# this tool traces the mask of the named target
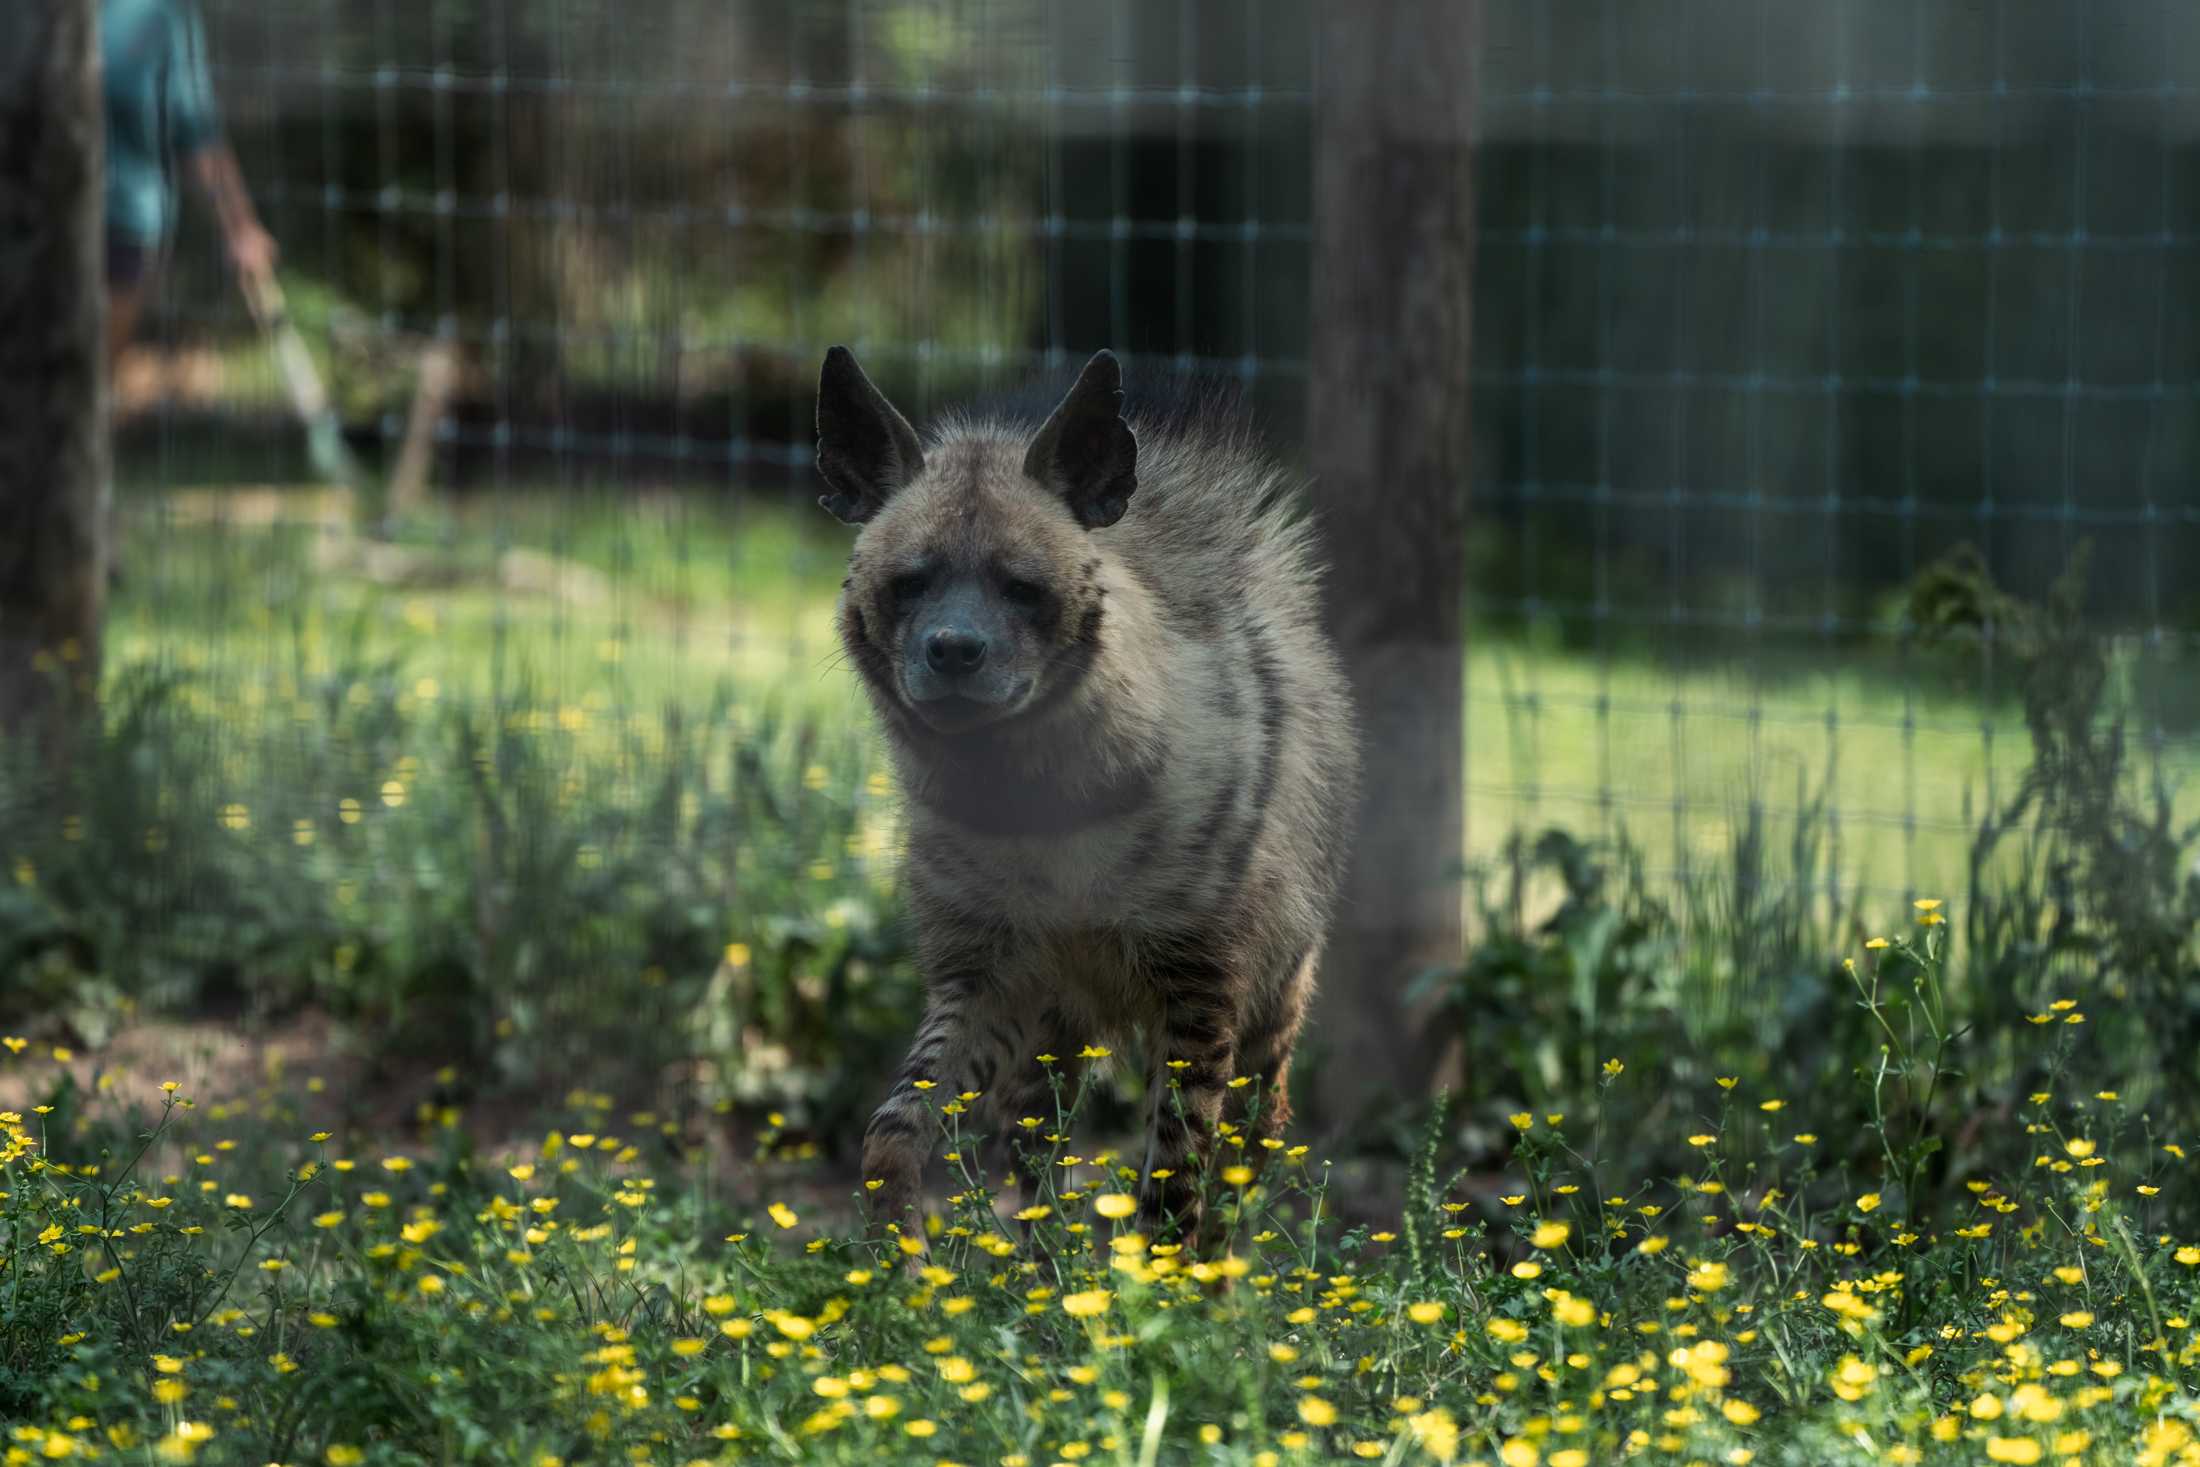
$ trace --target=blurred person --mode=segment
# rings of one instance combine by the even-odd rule
[[[278,248],[256,214],[234,154],[223,137],[207,62],[203,23],[194,0],[101,0],[100,11],[107,154],[105,275],[108,295],[107,358],[110,373],[157,286],[176,212],[175,176],[186,169],[215,212],[232,266],[247,281],[272,271]]]

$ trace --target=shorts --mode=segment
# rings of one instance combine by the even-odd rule
[[[134,288],[148,281],[157,271],[162,253],[158,242],[110,235],[106,239],[105,258],[105,284],[110,291]]]

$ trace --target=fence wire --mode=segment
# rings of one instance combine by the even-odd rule
[[[2153,774],[2187,781],[2200,762],[2200,12],[2173,0],[1483,0],[1476,46],[1479,70],[1472,473],[1435,491],[1472,495],[1474,552],[1469,688],[1469,847],[1486,857],[1520,827],[1630,834],[1672,873],[1755,846],[1819,845],[1793,864],[1833,887],[1943,891],[1962,877],[1969,831],[2029,759],[2013,658],[1990,639],[1955,655],[1916,642],[1902,600],[1919,571],[1967,541],[2013,594],[2039,599],[2082,540],[2092,552],[2088,613],[2115,642],[2118,703]],[[792,580],[831,588],[830,527],[780,528],[807,500],[809,390],[825,346],[848,340],[904,405],[922,413],[1113,346],[1137,372],[1234,377],[1283,451],[1297,452],[1305,402],[1316,80],[1312,0],[844,0],[802,5],[679,0],[318,0],[291,6],[204,0],[225,116],[349,423],[386,464],[406,434],[419,353],[438,341],[459,352],[461,387],[433,422],[437,486],[456,523],[551,565],[549,695],[630,714],[694,666],[818,690],[831,645],[815,610],[779,616],[695,548],[777,535]],[[275,377],[196,219],[122,398],[123,486],[150,505],[180,487],[293,482],[305,476]],[[521,599],[410,585],[402,605],[438,630],[422,678],[465,678],[450,618],[478,617],[505,648]],[[258,612],[278,617],[291,583],[268,577]]]

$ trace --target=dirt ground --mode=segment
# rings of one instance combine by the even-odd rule
[[[54,1061],[52,1044],[39,1043],[0,1065],[0,1108],[24,1112],[51,1096],[64,1070],[81,1092],[103,1091],[155,1113],[162,1083],[173,1080],[194,1103],[193,1147],[228,1138],[249,1146],[257,1138],[300,1143],[317,1130],[334,1132],[329,1154],[364,1156],[399,1151],[423,1152],[444,1143],[436,1131],[448,1123],[462,1129],[476,1156],[493,1163],[533,1153],[553,1126],[579,1129],[552,1097],[497,1095],[491,1086],[451,1116],[443,1110],[460,1078],[428,1061],[368,1049],[329,1016],[310,1011],[271,1023],[208,1018],[148,1018],[130,1021],[101,1046]],[[856,1219],[860,1183],[854,1147],[837,1160],[809,1148],[795,1159],[757,1160],[762,1137],[754,1120],[706,1114],[684,1117],[677,1140],[689,1165],[735,1210],[781,1200],[814,1217]],[[1403,1165],[1339,1155],[1331,1173],[1333,1206],[1344,1222],[1393,1222],[1404,1185]],[[621,1095],[594,1129],[633,1132],[632,1114],[649,1103]],[[1118,1153],[1133,1154],[1135,1137],[1113,1138]],[[935,1168],[934,1190],[945,1185],[944,1170]]]

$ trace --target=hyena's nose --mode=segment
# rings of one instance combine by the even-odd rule
[[[927,636],[925,646],[927,663],[934,672],[946,677],[962,677],[974,672],[984,663],[989,650],[987,638],[968,627],[942,627],[934,630]]]

